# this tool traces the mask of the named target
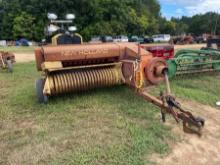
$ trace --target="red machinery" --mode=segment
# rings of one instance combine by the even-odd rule
[[[36,84],[38,100],[41,102],[47,102],[49,97],[55,96],[63,93],[78,92],[101,87],[126,84],[137,91],[137,94],[161,108],[161,110],[163,121],[165,121],[165,113],[172,114],[176,121],[178,122],[182,120],[185,129],[192,125],[198,129],[194,132],[199,133],[204,124],[204,119],[194,117],[191,113],[182,109],[179,104],[171,94],[167,73],[167,66],[166,62],[163,58],[153,57],[151,53],[133,43],[111,43],[109,44],[89,44],[77,45],[55,46],[46,46],[35,50],[37,68],[39,71],[43,71],[43,78],[37,80]],[[157,84],[165,80],[167,87],[167,93],[161,93],[160,99],[157,98],[147,93],[145,89],[149,86]]]
[[[174,56],[174,46],[172,45],[141,45],[141,47],[148,51],[152,53],[154,57],[160,57],[166,59],[164,60],[172,59]]]

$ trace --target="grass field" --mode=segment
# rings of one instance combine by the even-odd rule
[[[199,102],[203,104],[208,105],[215,107],[217,101],[220,101],[220,73],[216,72],[214,73],[204,73],[187,75],[174,77],[171,81],[171,85],[172,93],[173,93],[178,97],[189,100],[193,100]],[[158,94],[160,90],[165,90],[164,85],[159,86],[161,87],[155,89],[154,94],[156,90]]]
[[[46,105],[41,105],[36,102],[34,84],[35,80],[41,75],[36,72],[34,63],[15,64],[13,75],[0,70],[0,164],[77,164],[75,165],[86,164],[153,164],[149,157],[154,153],[165,154],[169,152],[169,144],[174,143],[177,139],[168,126],[163,125],[160,121],[160,113],[158,108],[139,97],[131,90],[124,86],[103,89],[99,89],[81,94],[73,94],[54,98]],[[201,76],[192,76],[189,78],[177,78],[172,81],[172,85],[173,91],[178,97],[195,100],[205,104],[214,105],[220,98],[220,74],[216,74]],[[158,87],[155,91],[159,91]]]

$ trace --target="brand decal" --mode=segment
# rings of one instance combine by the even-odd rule
[[[88,49],[84,49],[82,50],[68,50],[62,51],[61,55],[64,56],[68,56],[83,55],[81,56],[85,55],[85,56],[89,55],[104,54],[108,54],[108,49],[92,49],[94,50]]]

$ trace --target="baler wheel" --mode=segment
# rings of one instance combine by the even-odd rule
[[[47,96],[43,94],[43,90],[45,82],[43,79],[40,79],[36,80],[36,90],[37,98],[38,102],[43,103],[47,103],[48,101],[48,97]]]
[[[13,65],[11,61],[12,60],[7,60],[6,63],[8,70],[8,71],[12,73],[13,71]]]

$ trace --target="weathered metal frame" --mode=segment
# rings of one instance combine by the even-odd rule
[[[182,120],[184,128],[188,128],[187,125],[192,125],[199,129],[197,131],[193,131],[199,134],[202,127],[203,127],[190,112],[186,111],[179,107],[170,106],[166,99],[170,97],[175,101],[174,97],[172,97],[169,82],[167,75],[167,68],[165,60],[160,58],[153,58],[151,54],[145,50],[135,44],[100,44],[96,45],[86,45],[70,46],[48,47],[43,48],[35,50],[36,60],[38,70],[42,70],[45,74],[45,83],[43,91],[44,95],[51,95],[50,86],[50,79],[49,75],[55,73],[68,71],[81,70],[96,68],[100,68],[112,66],[113,67],[118,67],[121,71],[121,75],[119,79],[123,80],[123,83],[125,83],[134,89],[137,93],[139,95],[148,101],[159,107],[160,107],[162,115],[163,120],[165,121],[165,113],[172,114],[176,121]],[[155,84],[165,79],[166,78],[167,93],[163,95],[159,99],[151,95],[144,90],[147,86]],[[82,66],[69,66],[67,67],[63,66],[63,62],[68,62],[68,59],[71,63],[76,60],[82,60]],[[89,60],[101,59],[107,60],[107,63],[98,61],[97,64],[89,65]],[[108,63],[108,59],[112,58],[113,56],[116,60]],[[126,72],[129,76],[124,77],[122,72]],[[82,80],[87,78],[81,77]],[[103,74],[99,76],[105,76]],[[67,80],[63,80],[64,83]],[[123,65],[128,65],[124,67]]]

